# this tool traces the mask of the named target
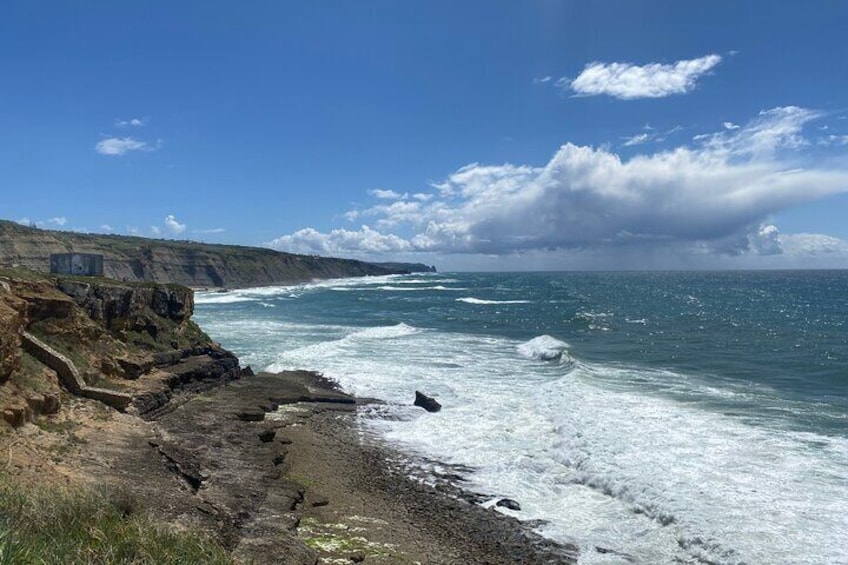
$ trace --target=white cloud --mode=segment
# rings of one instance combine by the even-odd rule
[[[101,140],[96,144],[95,149],[100,154],[112,156],[121,156],[131,151],[154,151],[156,147],[151,146],[146,142],[129,137],[119,138],[112,137]]]
[[[822,234],[818,234],[801,233],[799,234],[789,234],[781,236],[785,254],[792,256],[838,256],[848,262],[848,241]],[[840,265],[844,267],[846,263],[844,262]]]
[[[405,198],[407,195],[398,193],[393,190],[374,189],[369,191],[370,195],[378,199],[391,200],[397,200]]]
[[[146,120],[139,118],[132,118],[128,120],[115,120],[115,127],[126,127],[130,126],[135,127],[140,127],[146,125]]]
[[[755,253],[762,255],[775,255],[783,253],[783,249],[781,237],[779,229],[774,225],[761,225],[756,233],[752,233],[749,237],[750,246]]]
[[[51,218],[47,220],[47,223],[53,224],[59,226],[64,226],[67,222],[67,218],[63,216],[61,217],[57,217]]]
[[[823,145],[827,146],[834,145],[848,145],[848,135],[834,135],[832,134],[818,140],[819,145]]]
[[[729,121],[726,121],[722,123],[723,127],[728,130],[734,130],[739,129],[740,126],[734,123]]]
[[[627,138],[623,145],[626,146],[632,146],[639,145],[645,143],[649,141],[650,137],[648,133],[641,133],[643,134],[638,134],[631,137]]]
[[[720,154],[752,157],[758,160],[771,158],[778,149],[798,149],[810,143],[802,134],[802,129],[805,124],[821,116],[820,112],[793,106],[787,106],[761,111],[756,118],[738,130],[727,130],[718,133],[696,136],[696,140],[703,140],[714,151]]]
[[[223,228],[212,228],[210,229],[194,230],[194,233],[199,234],[216,234],[225,233],[227,229]]]
[[[535,78],[533,80],[533,84],[542,84],[550,82],[553,78],[550,76],[545,76],[541,77]]]
[[[107,232],[112,232],[115,230],[114,229],[111,225],[107,224],[104,224],[100,226],[100,228],[101,230]]]
[[[605,94],[621,99],[656,98],[677,94],[684,94],[694,89],[699,78],[720,63],[722,59],[720,55],[712,54],[700,58],[678,61],[672,64],[651,63],[643,66],[618,62],[610,63],[594,62],[587,65],[575,80],[560,79],[557,83],[560,87],[574,91],[577,95],[588,96]]]
[[[187,227],[186,224],[182,224],[178,222],[173,214],[168,214],[165,219],[164,222],[166,226],[171,233],[175,235],[179,234],[185,231]]]
[[[357,231],[337,230],[325,234],[310,228],[274,240],[270,246],[293,251],[336,254],[404,252],[509,256],[553,253],[580,254],[586,265],[601,266],[602,257],[611,257],[625,248],[631,257],[644,258],[649,267],[673,254],[702,257],[760,256],[764,258],[803,247],[766,221],[777,212],[819,197],[848,191],[848,171],[824,167],[803,158],[806,141],[801,130],[820,114],[793,106],[764,111],[742,127],[703,136],[700,144],[623,158],[609,149],[565,143],[545,166],[471,164],[457,170],[445,180],[431,185],[439,191],[426,200],[400,200],[361,212],[377,220]]]
[[[363,253],[368,254],[380,254],[390,252],[409,251],[413,248],[409,242],[397,236],[389,234],[382,234],[364,224],[359,230],[353,231],[342,229],[333,230],[329,233],[321,233],[311,228],[306,228],[289,235],[283,236],[267,243],[270,248],[296,253],[309,254],[338,255]]]
[[[151,234],[157,236],[161,234],[161,229],[157,226],[151,226],[150,229]]]

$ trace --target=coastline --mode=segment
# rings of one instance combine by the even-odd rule
[[[176,530],[198,530],[212,535],[238,562],[312,565],[317,563],[448,564],[472,563],[509,564],[576,563],[576,548],[555,543],[532,532],[530,525],[482,506],[456,486],[457,476],[430,485],[408,474],[409,458],[360,430],[355,412],[374,400],[354,399],[314,372],[294,371],[245,377],[201,393],[183,392],[171,402],[170,408],[149,421],[127,414],[103,410],[82,399],[67,407],[79,441],[69,448],[57,469],[67,485],[82,484],[97,490],[128,491],[157,520]],[[30,472],[18,457],[27,445],[15,446],[15,470],[20,474]],[[29,448],[34,448],[43,432],[36,428],[29,431]]]

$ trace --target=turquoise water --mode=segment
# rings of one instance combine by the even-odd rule
[[[634,562],[797,563],[847,563],[848,545],[848,274],[845,270],[811,272],[435,274],[346,280],[198,295],[196,318],[203,328],[255,368],[275,370],[298,368],[320,370],[356,394],[384,398],[389,406],[361,414],[362,423],[403,449],[438,460],[473,466],[470,487],[522,501],[520,517],[547,520],[541,534],[581,544],[583,563],[619,563],[623,557],[594,551],[596,545],[627,554]],[[408,406],[415,388],[437,396],[445,410],[430,416]]]

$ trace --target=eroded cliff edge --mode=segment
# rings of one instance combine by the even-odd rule
[[[94,253],[104,255],[104,276],[121,281],[141,281],[179,284],[195,288],[214,287],[239,288],[303,282],[319,279],[434,271],[434,267],[424,265],[403,263],[377,264],[354,260],[285,253],[263,248],[230,245],[208,244],[191,241],[177,241],[114,235],[88,234],[36,229],[0,219],[0,267],[19,267],[41,272],[49,271],[49,256],[54,253]]]
[[[46,276],[23,270],[0,270],[0,417],[15,428],[42,415],[59,411],[64,397],[77,396],[98,399],[115,408],[148,417],[166,408],[174,394],[183,390],[199,391],[239,378],[240,370],[237,358],[211,340],[191,319],[194,305],[192,291],[182,286],[119,282],[106,279]]]

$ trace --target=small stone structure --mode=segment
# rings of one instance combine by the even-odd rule
[[[32,335],[27,332],[22,332],[21,336],[24,349],[43,364],[55,371],[67,390],[75,395],[98,400],[120,411],[125,411],[132,401],[132,396],[128,394],[111,390],[88,386],[71,360]]]
[[[103,276],[103,255],[99,254],[83,253],[61,253],[50,255],[50,270],[51,274],[60,274],[84,276]]]

